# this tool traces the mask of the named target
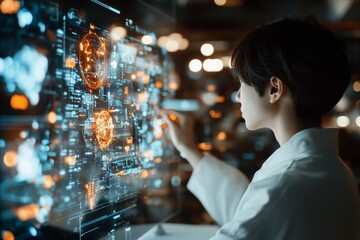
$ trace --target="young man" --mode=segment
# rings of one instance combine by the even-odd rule
[[[232,56],[232,71],[241,84],[237,94],[237,100],[241,105],[241,112],[248,129],[270,128],[281,146],[266,161],[256,173],[250,183],[243,173],[219,160],[210,154],[203,156],[194,143],[191,119],[181,113],[164,111],[163,117],[169,128],[171,138],[175,146],[193,167],[194,171],[188,183],[188,188],[202,203],[215,220],[222,226],[212,239],[289,240],[332,240],[360,240],[360,209],[359,194],[351,171],[338,156],[337,129],[321,129],[321,119],[339,100],[350,81],[350,76],[345,49],[332,33],[317,22],[315,18],[310,17],[303,20],[283,19],[259,28],[247,35],[239,45]],[[177,121],[170,121],[169,114],[176,115]]]

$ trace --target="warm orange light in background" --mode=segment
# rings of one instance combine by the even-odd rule
[[[23,206],[13,209],[13,211],[18,218],[22,221],[26,221],[32,219],[34,219],[39,213],[39,205],[37,204],[32,204],[24,206]]]
[[[143,77],[143,82],[144,84],[148,84],[150,79],[150,76],[148,74],[144,74]]]
[[[28,99],[23,95],[18,94],[13,94],[10,100],[10,103],[11,107],[15,110],[27,110],[29,103],[28,104]]]
[[[143,179],[148,178],[148,174],[149,175],[147,170],[143,170],[141,173],[141,176]]]
[[[214,92],[216,90],[216,86],[213,84],[211,84],[207,86],[207,90],[211,92]]]
[[[68,57],[65,62],[66,67],[72,69],[74,68],[76,64],[75,62],[75,58],[71,57]]]
[[[126,140],[126,143],[130,145],[131,144],[133,143],[133,138],[132,137],[128,137]]]
[[[356,92],[360,92],[360,81],[355,81],[353,84],[353,90]]]
[[[212,148],[212,144],[208,142],[202,142],[198,144],[198,148],[201,150],[206,151],[210,151]]]
[[[169,114],[169,119],[173,121],[177,121],[177,119],[176,115],[172,114]]]
[[[53,111],[52,111],[48,113],[48,121],[51,125],[52,124],[56,123],[56,113]]]
[[[74,156],[66,156],[64,160],[66,162],[64,163],[70,166],[74,166],[76,163],[76,157]]]
[[[17,163],[17,153],[14,151],[10,151],[6,152],[3,158],[3,159],[5,166],[10,167],[14,167]]]
[[[158,158],[155,158],[154,162],[158,164],[162,162],[162,160],[159,156]]]
[[[0,9],[1,13],[6,14],[14,14],[18,12],[20,8],[20,1],[12,0],[3,0],[0,5]]]
[[[126,96],[129,92],[129,88],[126,86],[124,89],[124,93]]]
[[[163,87],[163,84],[161,80],[157,80],[159,81],[156,81],[155,86],[160,89]]]
[[[149,35],[144,35],[141,39],[141,40],[143,44],[148,45],[152,44],[154,41],[153,37]]]
[[[138,100],[140,103],[144,103],[148,101],[150,96],[148,92],[142,92],[138,94]]]
[[[221,141],[228,139],[227,138],[227,133],[222,131],[218,133],[216,138]]]
[[[130,80],[136,80],[137,77],[136,74],[131,74],[130,78],[132,79]]]
[[[219,6],[224,6],[226,4],[227,0],[214,0],[214,3]]]
[[[225,97],[223,96],[217,96],[216,98],[216,102],[219,103],[223,103],[225,101]]]
[[[44,178],[43,183],[43,187],[47,189],[53,188],[52,187],[54,184],[53,178],[49,175],[45,175]]]
[[[209,112],[210,117],[216,119],[218,119],[222,117],[222,112],[221,111],[211,110]]]
[[[6,230],[4,231],[3,231],[2,235],[2,239],[5,240],[14,240],[15,238],[14,234],[10,231]]]
[[[168,85],[169,89],[173,90],[174,91],[178,89],[179,87],[179,83],[177,82],[169,82]]]

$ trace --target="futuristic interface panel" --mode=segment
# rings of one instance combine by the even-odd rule
[[[155,34],[135,24],[131,18],[108,23],[108,27],[99,26],[80,15],[76,8],[63,13],[56,1],[32,1],[19,2],[18,11],[1,15],[1,33],[0,78],[2,107],[0,125],[0,192],[0,216],[2,237],[13,236],[17,239],[44,238],[53,233],[52,239],[94,239],[104,235],[106,239],[125,239],[116,235],[115,230],[139,222],[145,222],[145,209],[160,201],[151,201],[153,196],[166,196],[171,190],[171,178],[176,170],[177,160],[172,146],[167,136],[159,113],[161,100],[173,97],[176,84],[171,77],[172,63],[166,51],[153,44],[144,44],[140,39],[145,35],[155,38]],[[108,11],[99,5],[99,12]]]

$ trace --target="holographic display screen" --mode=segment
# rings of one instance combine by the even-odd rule
[[[164,200],[171,190],[171,178],[176,170],[177,161],[173,148],[165,134],[159,111],[161,99],[172,97],[174,84],[170,78],[172,63],[165,51],[153,44],[143,44],[140,38],[145,35],[155,37],[153,33],[136,25],[132,19],[104,24],[100,27],[88,19],[80,17],[76,8],[62,14],[57,4],[51,1],[29,1],[19,7],[17,13],[1,15],[1,21],[7,26],[0,31],[9,37],[0,40],[2,46],[8,45],[7,49],[0,52],[0,80],[2,87],[2,101],[7,102],[1,113],[0,153],[1,157],[1,210],[0,214],[2,235],[12,234],[19,239],[33,237],[46,238],[48,233],[60,232],[63,238],[94,239],[101,236],[111,240],[117,238],[116,229],[147,221],[145,212],[149,209],[160,209]],[[159,217],[152,217],[150,221],[159,221],[176,210],[176,205],[165,213],[159,213]],[[20,25],[19,11],[28,16],[26,24]],[[99,13],[106,14],[107,9],[99,7]],[[15,31],[10,31],[12,24],[19,24]],[[17,40],[9,44],[10,39]]]

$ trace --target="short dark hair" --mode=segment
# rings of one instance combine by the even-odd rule
[[[240,78],[244,83],[254,87],[261,97],[262,97],[271,77],[276,77],[282,80],[288,87],[292,93],[295,105],[295,111],[300,119],[314,121],[321,121],[321,117],[326,113],[330,111],[341,98],[351,79],[350,74],[345,45],[329,30],[319,23],[314,16],[310,16],[302,20],[289,18],[285,18],[263,26],[258,28],[249,34],[242,40],[233,53],[231,63],[232,67],[231,71],[235,77]]]

